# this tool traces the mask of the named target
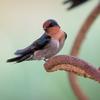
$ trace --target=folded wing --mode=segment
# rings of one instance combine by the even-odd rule
[[[50,42],[50,36],[49,36],[45,34],[43,34],[40,38],[35,41],[29,46],[23,49],[19,50],[18,49],[15,53],[15,55],[21,55],[25,54],[34,53],[34,51],[39,50],[43,48],[44,48],[44,46]]]
[[[18,49],[15,53],[15,55],[19,55],[17,57],[13,58],[7,60],[7,62],[17,62],[18,63],[23,61],[29,58],[30,58],[31,55],[33,55],[34,57],[34,53],[36,50],[40,50],[44,48],[50,41],[51,37],[47,35],[44,33],[40,38],[35,41],[29,46],[23,49],[19,50]]]

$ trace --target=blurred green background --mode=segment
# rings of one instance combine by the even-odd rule
[[[0,0],[0,100],[76,100],[76,97],[75,97],[68,81],[67,74],[63,71],[59,71],[51,73],[46,72],[43,66],[44,62],[42,61],[34,61],[19,63],[21,64],[6,63],[6,60],[11,57],[14,57],[14,53],[18,48],[22,48],[27,46],[33,42],[33,40],[37,39],[43,32],[42,25],[44,21],[50,18],[55,19],[56,19],[61,26],[64,31],[68,33],[68,37],[66,41],[65,45],[63,49],[59,54],[69,54],[74,40],[82,24],[95,6],[98,2],[98,0],[92,0],[84,5],[84,4],[81,6],[77,8],[70,11],[66,11],[66,5],[62,5],[63,0],[10,0]],[[100,17],[98,17],[92,26],[90,30],[89,30],[83,45],[79,56],[83,59],[97,66],[100,66]],[[100,100],[100,84],[92,80],[80,77],[78,77],[78,80],[81,87],[89,97],[90,99],[91,100]]]

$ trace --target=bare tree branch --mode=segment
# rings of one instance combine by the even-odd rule
[[[100,3],[99,3],[90,14],[86,20],[78,33],[77,37],[76,38],[72,48],[71,55],[76,56],[79,54],[80,48],[81,47],[84,40],[87,32],[90,28],[93,23],[100,13]],[[77,97],[78,99],[79,100],[87,100],[88,98],[87,97],[83,92],[79,86],[77,82],[76,77],[74,74],[69,73],[69,81],[73,90],[73,91]]]
[[[95,80],[99,82],[100,82],[100,70],[96,70],[95,67],[96,66],[91,65],[84,61],[77,58],[71,56],[67,56],[63,55],[64,56],[59,56],[49,59],[44,65],[45,69],[47,70],[45,71],[54,71],[60,69],[58,70],[63,70],[67,71],[75,73],[74,74],[71,73],[69,73],[69,80],[72,88],[74,92],[78,99],[79,100],[85,100],[89,99],[87,97],[80,88],[77,82],[76,77],[77,76],[73,75],[76,74],[90,78]],[[88,17],[78,33],[78,34],[76,38],[72,48],[71,55],[76,56],[79,54],[80,48],[82,45],[83,41],[85,38],[87,32],[90,28],[93,23],[100,13],[100,2],[94,9]]]
[[[100,70],[98,70],[95,68],[96,67],[90,64],[85,61],[73,56],[61,55],[53,57],[47,61],[44,65],[44,66],[46,70],[46,71],[51,72],[58,70],[64,70],[70,72],[72,72],[78,75],[92,79],[96,81],[100,82]]]

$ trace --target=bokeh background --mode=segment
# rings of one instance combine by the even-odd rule
[[[67,6],[62,4],[63,0],[0,0],[0,100],[76,100],[76,97],[75,97],[68,81],[67,74],[67,73],[63,71],[59,71],[51,73],[46,72],[43,66],[44,61],[35,61],[25,62],[18,64],[10,63],[6,63],[6,60],[11,57],[14,57],[14,53],[18,48],[22,48],[27,46],[33,42],[33,40],[37,39],[43,32],[42,25],[44,21],[50,18],[51,19],[56,19],[61,26],[64,31],[68,33],[68,37],[66,41],[65,45],[63,49],[59,54],[69,54],[74,40],[82,24],[95,6],[97,5],[98,1],[99,0],[90,0],[88,3],[70,11],[67,11],[66,8]],[[83,45],[82,46],[81,51],[79,57],[97,66],[100,66],[100,17],[98,17],[92,26],[90,30],[89,30]],[[92,80],[80,77],[78,77],[78,80],[81,87],[89,97],[90,99],[91,100],[100,100],[100,84]]]

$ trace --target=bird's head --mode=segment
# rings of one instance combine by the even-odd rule
[[[59,31],[60,27],[56,21],[52,19],[48,19],[50,20],[45,21],[43,25],[43,30],[44,28],[45,32],[49,34],[50,32],[50,34],[53,33],[57,33]]]

